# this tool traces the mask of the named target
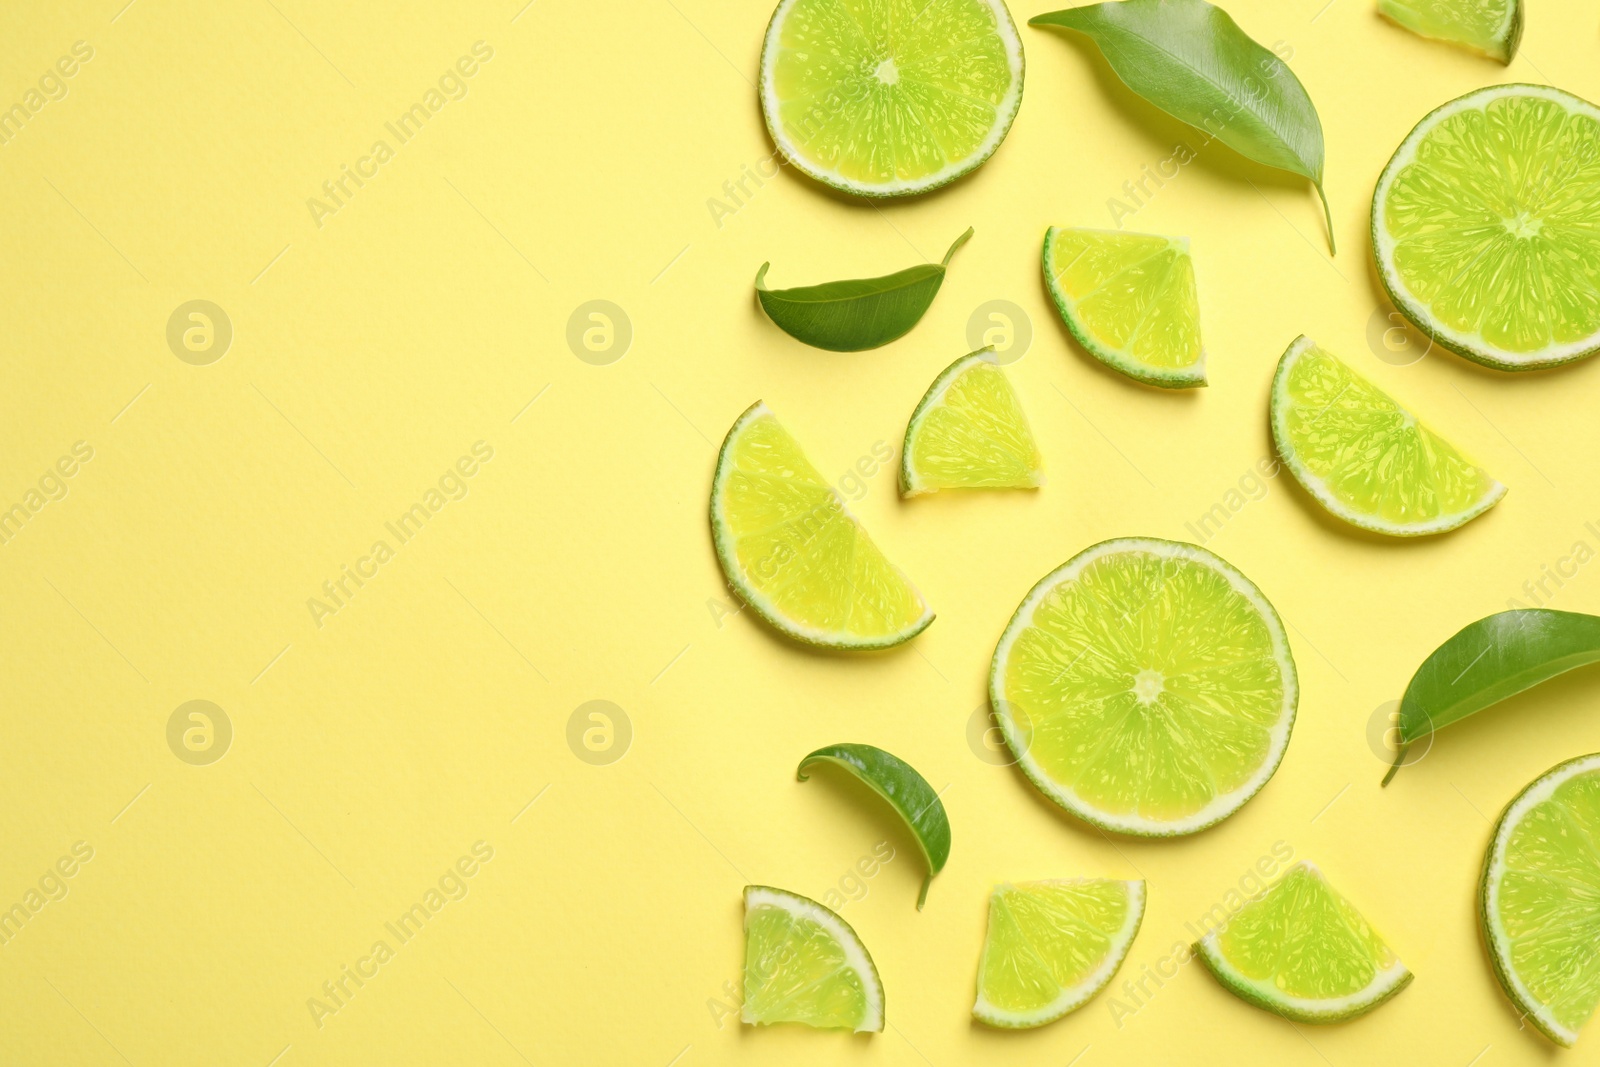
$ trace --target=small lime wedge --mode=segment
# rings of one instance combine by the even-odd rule
[[[1515,54],[1523,31],[1523,14],[1520,0],[1378,0],[1379,12],[1399,25],[1423,37],[1459,44],[1508,64]]]
[[[1302,486],[1333,514],[1356,526],[1394,536],[1430,535],[1459,527],[1495,505],[1507,489],[1420,422],[1392,398],[1307,337],[1299,337],[1284,353],[1273,381],[1270,405],[1271,430],[1280,456]]]
[[[1201,342],[1197,293],[1188,239],[1111,231],[1049,227],[1044,238],[1043,267],[1047,287],[1072,336],[1094,357],[1140,382],[1167,388],[1205,386],[1205,356]]]
[[[942,801],[923,776],[897,756],[871,745],[844,743],[820,748],[807,755],[797,767],[797,780],[807,781],[807,769],[817,763],[828,763],[842,768],[857,777],[887,801],[908,824],[927,862],[928,873],[922,885],[917,904],[922,909],[931,882],[948,861],[951,842],[951,829]]]
[[[799,1023],[818,1028],[881,1032],[884,1025],[884,993],[875,965],[852,927],[834,912],[809,898],[777,888],[750,885],[744,889],[746,943],[742,1021],[749,1024]]]
[[[988,929],[979,964],[974,1017],[990,1025],[1005,1028],[1026,1028],[1044,1025],[1083,1005],[1110,982],[1123,961],[1140,927],[1145,908],[1145,882],[1099,879],[1075,879],[1000,885],[990,896]]]
[[[1542,775],[1514,798],[1499,819],[1486,857],[1479,903],[1483,931],[1497,977],[1511,1001],[1541,1032],[1562,1046],[1572,1046],[1600,1002],[1600,753],[1566,761]]]
[[[1194,945],[1195,951],[1225,988],[1252,1004],[1298,1022],[1329,1023],[1353,1018],[1375,1009],[1410,983],[1412,975],[1363,917],[1326,879],[1316,866],[1303,860]]]
[[[882,649],[909,640],[932,623],[933,612],[900,570],[888,561],[846,508],[840,495],[814,468],[793,439],[762,402],[755,403],[734,423],[719,452],[709,508],[714,545],[727,581],[755,611],[781,632],[805,643],[847,650]]]
[[[902,451],[900,490],[905,497],[955,488],[1032,488],[1043,484],[1042,459],[1015,391],[991,349],[985,348],[961,357],[936,378],[910,417]]]

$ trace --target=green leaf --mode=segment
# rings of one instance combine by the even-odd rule
[[[835,351],[859,351],[879,347],[908,333],[924,315],[942,285],[950,258],[975,232],[969,227],[952,245],[940,264],[925,263],[879,278],[848,280],[780,290],[768,289],[763,282],[771,263],[762,264],[754,282],[764,312],[784,331],[809,346]]]
[[[919,911],[923,906],[931,880],[946,864],[950,852],[951,831],[945,810],[937,794],[923,777],[911,766],[892,754],[870,745],[845,743],[823,747],[807,755],[797,767],[797,780],[807,781],[807,768],[819,762],[839,766],[853,774],[890,803],[912,830],[928,864],[928,873],[922,885],[917,904]]]
[[[1226,12],[1202,0],[1122,0],[1067,9],[1033,17],[1029,25],[1063,27],[1083,33],[1095,41],[1114,71],[1128,87],[1158,107],[1257,162],[1308,177],[1323,201],[1332,250],[1334,242],[1331,214],[1323,187],[1324,145],[1320,121],[1308,94],[1286,63],[1246,35]]]
[[[1600,661],[1600,616],[1543,609],[1519,609],[1492,614],[1465,627],[1431,653],[1414,674],[1402,699],[1399,720],[1399,749],[1394,765],[1383,780],[1386,786],[1403,762],[1407,746],[1442,728],[1567,671]]]

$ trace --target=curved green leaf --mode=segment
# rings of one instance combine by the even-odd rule
[[[879,347],[908,333],[924,315],[942,285],[951,257],[975,232],[969,227],[951,246],[940,264],[926,263],[878,278],[839,281],[810,286],[778,290],[768,289],[763,282],[771,263],[762,264],[754,284],[762,307],[776,325],[806,345],[834,351],[858,351]]]
[[[1037,15],[1028,24],[1069,28],[1093,38],[1113,70],[1129,88],[1158,107],[1257,162],[1308,177],[1322,200],[1333,250],[1333,226],[1323,186],[1324,144],[1320,119],[1303,85],[1279,57],[1246,35],[1226,12],[1202,0],[1116,0]]]
[[[928,782],[911,766],[887,751],[865,744],[842,743],[820,748],[807,755],[797,767],[797,780],[807,781],[807,768],[819,762],[829,763],[843,768],[861,780],[890,803],[911,828],[928,865],[928,873],[922,885],[917,904],[922,909],[931,880],[946,864],[950,852],[951,830],[943,804]]]
[[[1516,609],[1493,614],[1468,625],[1431,653],[1414,674],[1402,699],[1399,717],[1399,749],[1394,765],[1383,780],[1387,785],[1403,762],[1407,746],[1440,729],[1569,670],[1600,661],[1600,616],[1543,609]]]

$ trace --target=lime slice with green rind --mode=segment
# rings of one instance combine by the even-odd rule
[[[1376,1008],[1410,983],[1412,975],[1355,907],[1337,892],[1314,864],[1303,860],[1193,946],[1198,955],[1226,989],[1252,1004],[1297,1022],[1330,1023],[1354,1018]]]
[[[862,196],[881,197],[920,193],[954,181],[987,161],[1005,137],[1020,105],[1024,72],[1023,51],[1015,25],[1002,0],[780,0],[767,30],[760,59],[759,94],[768,129],[779,151],[802,172],[830,186]]]
[[[884,993],[875,965],[852,927],[830,909],[801,895],[770,887],[753,885],[744,888],[746,941],[742,1019],[747,1024],[799,1023],[818,1028],[881,1033],[884,1025]]]
[[[1514,798],[1498,820],[1486,858],[1479,903],[1484,936],[1497,977],[1509,998],[1530,1022],[1559,1045],[1571,1047],[1600,1002],[1600,753],[1568,760],[1542,775]]]
[[[1508,84],[1480,89],[1443,105],[1421,120],[1396,151],[1377,183],[1372,210],[1372,233],[1379,276],[1394,305],[1424,333],[1463,357],[1502,370],[1527,370],[1571,362],[1600,352],[1600,108],[1570,94],[1547,86]]]
[[[1205,356],[1201,341],[1197,293],[1188,239],[1112,231],[1049,227],[1043,244],[1043,268],[1047,288],[1072,336],[1094,357],[1140,382],[1167,388],[1205,386]]]
[[[1097,543],[1042,579],[1025,598],[999,640],[990,674],[991,703],[1008,745],[1038,789],[1072,813],[1104,829],[1140,836],[1170,836],[1196,832],[1226,818],[1256,794],[1275,771],[1287,746],[1297,706],[1297,678],[1286,635],[1275,611],[1256,586],[1220,557],[1198,546],[1150,538],[1130,538]]]
[[[979,964],[974,1017],[990,1025],[1005,1028],[1026,1028],[1044,1025],[1083,1005],[1110,982],[1126,956],[1141,923],[1145,906],[1145,882],[1099,879],[1076,879],[1000,885],[990,896],[988,929]]]
[[[904,441],[900,478],[901,494],[906,497],[952,488],[1032,488],[1043,484],[1042,459],[1017,395],[991,349],[985,348],[961,357],[936,378],[910,417]]]
[[[1524,28],[1521,0],[1379,0],[1378,7],[1381,14],[1420,36],[1459,44],[1507,64],[1515,54]]]
[[[841,767],[858,778],[889,803],[910,827],[929,867],[920,891],[916,907],[922,908],[931,882],[948,861],[952,832],[942,801],[923,776],[899,757],[872,745],[843,743],[823,747],[808,754],[797,767],[797,780],[806,781],[808,768],[819,762]]]
[[[1270,421],[1277,451],[1298,482],[1330,512],[1358,527],[1395,536],[1416,536],[1438,533],[1459,527],[1497,504],[1507,489],[1389,396],[1304,335],[1287,348],[1272,383]]]
[[[817,471],[765,405],[757,401],[733,424],[720,450],[712,487],[710,514],[715,549],[730,586],[772,626],[801,642],[850,651],[883,648],[904,642],[924,630],[935,616],[901,571],[889,562],[847,510],[841,497]]]

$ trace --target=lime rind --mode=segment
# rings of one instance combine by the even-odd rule
[[[1250,978],[1239,971],[1221,950],[1220,938],[1225,926],[1220,929],[1213,930],[1193,945],[1195,952],[1222,985],[1237,996],[1258,1007],[1297,1022],[1312,1023],[1330,1023],[1348,1020],[1370,1012],[1396,995],[1412,982],[1413,974],[1397,957],[1388,966],[1376,968],[1373,978],[1364,988],[1346,996],[1314,999],[1289,994],[1277,988],[1273,981]],[[1321,871],[1307,860],[1295,866],[1308,869],[1321,879]],[[1281,880],[1266,889],[1249,903],[1255,903],[1279,887]]]
[[[1047,289],[1064,323],[1075,340],[1096,359],[1131,378],[1159,388],[1181,389],[1207,386],[1206,355],[1203,346],[1195,363],[1181,368],[1159,367],[1137,359],[1125,351],[1107,345],[1091,332],[1078,314],[1076,300],[1064,291],[1051,267],[1056,236],[1065,228],[1052,226],[1046,230],[1042,248],[1041,263]],[[1124,231],[1084,229],[1079,232],[1121,237],[1162,239],[1181,249],[1187,260],[1190,246],[1188,237],[1165,237]]]
[[[1301,355],[1308,350],[1317,347],[1314,341],[1303,335],[1292,342],[1281,358],[1271,386],[1270,417],[1272,433],[1279,455],[1299,483],[1326,509],[1344,521],[1363,529],[1393,536],[1423,536],[1445,532],[1459,527],[1487,511],[1503,498],[1507,490],[1503,484],[1491,478],[1483,495],[1470,508],[1445,514],[1425,522],[1405,524],[1390,523],[1354,508],[1338,498],[1324,479],[1311,470],[1298,455],[1288,423],[1289,411],[1292,405],[1287,392],[1289,375]],[[1345,371],[1354,377],[1360,377],[1345,364]]]
[[[1133,836],[1170,837],[1196,833],[1223,821],[1255,796],[1274,775],[1285,753],[1295,720],[1298,700],[1297,673],[1281,618],[1257,586],[1230,564],[1200,546],[1154,538],[1123,538],[1103,541],[1084,550],[1035,584],[1013,615],[997,646],[990,671],[990,701],[1003,735],[1018,764],[1035,786],[1057,804],[1095,827]],[[1060,584],[1075,579],[1088,565],[1105,556],[1132,551],[1149,553],[1163,559],[1191,561],[1214,570],[1257,611],[1268,632],[1281,677],[1283,696],[1280,713],[1269,731],[1269,748],[1259,767],[1239,787],[1216,796],[1201,809],[1183,820],[1161,821],[1134,814],[1108,813],[1084,801],[1073,789],[1051,778],[1031,755],[1027,724],[1019,724],[1005,693],[1004,668],[1016,639],[1030,626],[1037,605]]]
[[[996,122],[978,148],[962,159],[951,161],[937,172],[914,179],[869,184],[857,181],[813,161],[786,134],[779,119],[781,103],[775,83],[776,55],[785,17],[801,0],[780,0],[765,32],[759,64],[759,94],[763,115],[770,137],[787,161],[816,181],[843,192],[872,199],[915,195],[942,187],[977,169],[992,156],[1006,137],[1020,107],[1025,71],[1024,53],[1018,30],[1003,0],[977,0],[994,14],[995,28],[1005,48],[1011,79],[1006,95],[996,108]]]
[[[895,567],[893,572],[923,607],[921,614],[906,627],[875,637],[861,637],[802,624],[791,618],[778,608],[774,601],[746,578],[726,520],[721,509],[724,488],[733,470],[731,454],[745,428],[758,419],[772,416],[770,409],[760,400],[748,408],[731,427],[719,451],[711,495],[710,517],[714,547],[725,576],[736,593],[771,626],[801,643],[826,648],[854,651],[880,650],[901,644],[920,634],[934,619],[934,613],[907,577]],[[842,500],[834,493],[836,502],[846,518],[860,526]]]
[[[1007,1011],[992,1004],[985,996],[981,987],[981,977],[984,972],[983,958],[989,950],[987,939],[979,964],[980,984],[972,1011],[974,1017],[991,1026],[1006,1029],[1034,1028],[1054,1021],[1087,1003],[1110,983],[1124,961],[1141,926],[1146,904],[1146,883],[1140,879],[1122,882],[1127,891],[1128,909],[1123,926],[1113,936],[1107,954],[1094,971],[1074,986],[1065,989],[1049,1004],[1030,1012]],[[1073,885],[1100,879],[1068,879],[1039,884]],[[1008,887],[996,888],[997,893]]]
[[[903,442],[900,469],[900,492],[904,498],[940,491],[941,487],[928,485],[911,464],[917,438],[927,414],[943,402],[950,388],[961,376],[977,366],[992,366],[999,372],[998,358],[992,347],[985,347],[960,358],[944,370],[931,385],[911,415]],[[1018,429],[1033,448],[1033,467],[1028,477],[1006,485],[985,485],[984,488],[1035,488],[1043,485],[1045,480],[1037,448],[1026,420],[1024,416]],[[1009,379],[1003,379],[1010,388]],[[1021,417],[1020,402],[1017,411]]]
[[[746,925],[751,914],[756,908],[770,907],[779,909],[796,918],[813,922],[830,934],[844,954],[848,966],[860,979],[865,997],[865,1013],[854,1027],[855,1032],[882,1032],[885,1021],[885,998],[880,976],[869,953],[851,925],[826,906],[799,894],[769,886],[750,885],[745,887]],[[741,1009],[741,1022],[753,1025],[763,1024],[766,1020],[755,1018],[748,995]]]
[[[1439,323],[1400,277],[1394,261],[1396,242],[1388,233],[1384,218],[1386,197],[1397,176],[1416,159],[1419,148],[1429,133],[1446,120],[1469,109],[1483,110],[1496,100],[1514,96],[1539,97],[1600,122],[1600,108],[1576,96],[1553,87],[1523,83],[1509,83],[1476,90],[1445,103],[1425,116],[1405,138],[1383,171],[1376,186],[1372,204],[1370,225],[1378,276],[1391,301],[1419,331],[1461,357],[1503,371],[1538,370],[1578,361],[1600,352],[1600,328],[1577,340],[1549,345],[1535,353],[1512,351],[1489,341],[1479,332],[1467,333]]]
[[[1519,1011],[1543,1034],[1558,1045],[1572,1048],[1580,1033],[1556,1019],[1548,1006],[1540,1002],[1520,976],[1511,961],[1512,949],[1510,937],[1499,918],[1499,886],[1507,870],[1506,850],[1513,832],[1532,808],[1550,799],[1561,785],[1577,776],[1600,773],[1600,752],[1570,759],[1549,770],[1527,786],[1508,805],[1496,823],[1490,846],[1486,853],[1479,895],[1480,922],[1493,968],[1502,988]]]
[[[1507,64],[1514,57],[1520,42],[1524,22],[1521,0],[1507,0],[1505,13],[1498,25],[1484,34],[1474,34],[1457,19],[1451,25],[1450,12],[1420,10],[1418,0],[1379,0],[1378,7],[1380,14],[1413,33],[1425,38],[1460,45]],[[1434,0],[1431,6],[1436,9],[1451,6]]]

